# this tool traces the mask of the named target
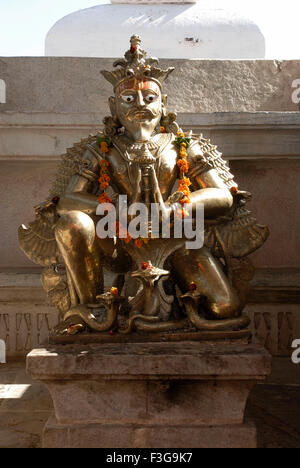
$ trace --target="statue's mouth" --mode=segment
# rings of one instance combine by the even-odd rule
[[[135,110],[129,112],[126,117],[127,117],[129,121],[135,121],[144,122],[153,120],[156,116],[154,113],[149,110]]]

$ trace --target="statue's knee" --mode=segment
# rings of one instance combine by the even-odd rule
[[[213,302],[210,304],[210,308],[211,312],[215,318],[220,319],[224,319],[238,317],[240,314],[242,306],[237,294],[233,290],[230,295],[222,300]]]
[[[70,211],[70,212],[61,216],[55,228],[55,235],[58,242],[66,244],[70,242],[71,239],[73,243],[78,239],[79,240],[85,239],[90,244],[94,243],[95,235],[95,228],[93,220],[86,214],[80,211]]]

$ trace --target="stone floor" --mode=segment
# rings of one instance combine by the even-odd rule
[[[266,383],[256,386],[250,396],[247,408],[247,414],[255,421],[258,428],[258,437],[259,447],[266,448],[300,448],[300,366],[293,365],[288,358],[279,358],[273,360],[273,370],[271,376]],[[41,435],[43,427],[53,409],[50,396],[46,388],[41,384],[32,381],[30,377],[26,374],[24,361],[11,360],[6,364],[0,364],[0,448],[36,448],[41,447]]]

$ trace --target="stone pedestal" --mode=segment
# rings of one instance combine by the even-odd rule
[[[250,423],[244,421],[244,410],[249,393],[253,386],[270,374],[271,356],[260,346],[238,343],[214,343],[180,342],[176,343],[138,343],[79,345],[57,345],[33,350],[27,357],[27,369],[33,378],[45,383],[53,398],[55,413],[49,420],[44,430],[43,445],[48,448],[60,447],[65,448],[183,448],[208,447],[256,447],[256,428]]]

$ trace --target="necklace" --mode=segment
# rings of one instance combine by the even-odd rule
[[[118,136],[113,137],[112,141],[114,146],[119,152],[124,159],[128,162],[134,162],[137,157],[141,154],[141,151],[149,151],[155,159],[158,159],[160,155],[164,149],[169,143],[172,139],[172,134],[157,134],[150,140],[146,142],[132,142],[126,135]]]

